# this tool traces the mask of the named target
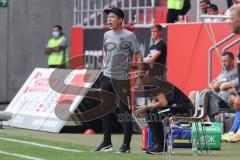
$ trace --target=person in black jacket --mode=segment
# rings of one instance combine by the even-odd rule
[[[179,89],[175,86],[168,82],[163,81],[159,80],[158,85],[159,89],[159,93],[153,98],[152,102],[148,104],[145,106],[139,106],[135,113],[137,116],[146,115],[148,125],[152,133],[153,141],[153,147],[148,149],[147,149],[146,153],[151,154],[161,154],[162,151],[163,153],[164,141],[164,129],[162,121],[165,117],[170,117],[175,115],[179,116],[183,116],[187,117],[192,116],[193,110],[193,105],[188,97]],[[161,114],[157,113],[162,110],[166,111]]]
[[[148,55],[143,59],[145,63],[150,65],[151,69],[150,73],[151,75],[154,74],[162,77],[165,71],[165,67],[167,54],[167,48],[165,42],[162,40],[161,35],[162,31],[162,27],[160,24],[156,24],[151,27],[151,37],[153,41],[153,43],[148,50]]]

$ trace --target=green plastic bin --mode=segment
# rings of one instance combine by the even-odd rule
[[[221,148],[221,124],[217,122],[212,123],[206,122],[204,124],[206,128],[206,133],[205,138],[209,145],[209,148],[212,150],[220,150]],[[196,128],[195,123],[193,123],[192,128],[192,139],[196,139],[197,147],[199,149],[201,149],[199,142],[199,139],[196,132]],[[200,134],[199,132],[201,142],[203,149],[206,149],[207,147],[204,142],[204,136],[202,132],[201,125],[201,123],[198,123],[199,129]]]

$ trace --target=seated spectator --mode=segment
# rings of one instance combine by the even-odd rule
[[[225,82],[231,82],[236,83],[237,73],[236,67],[235,69],[234,66],[234,55],[230,52],[226,52],[222,54],[222,63],[225,69],[218,75],[218,77],[209,84],[208,88],[213,90],[214,92],[218,93],[220,90],[220,86]],[[197,96],[197,91],[191,91],[189,95],[189,97],[193,104],[195,104],[196,94]],[[224,87],[223,85],[222,88]]]
[[[236,96],[236,90],[239,90],[239,81],[237,77],[236,79],[230,82],[225,82],[221,84],[220,89],[220,93],[218,94],[224,102],[228,104],[228,106],[233,107],[234,107],[234,103]],[[239,142],[240,140],[240,112],[236,112],[234,122],[232,127],[228,133],[226,133],[222,136],[222,140],[224,141],[231,142]]]
[[[211,1],[209,0],[201,0],[200,3],[200,10],[201,10],[203,14],[207,14],[207,10],[209,6],[211,3]]]
[[[209,107],[208,111],[208,115],[211,121],[215,121],[215,115],[219,113],[220,112],[220,108],[229,108],[228,102],[228,98],[230,95],[229,91],[235,87],[236,86],[238,86],[237,77],[238,76],[236,67],[235,69],[234,66],[234,57],[232,53],[230,52],[224,52],[222,56],[222,62],[224,70],[219,75],[214,81],[210,83],[209,87],[207,90],[210,90]],[[189,97],[193,103],[202,104],[202,101],[206,90],[202,90],[204,91],[199,92],[195,91],[190,92]],[[227,82],[231,82],[232,86],[232,87],[227,86],[230,84],[226,83]],[[197,98],[198,102],[195,102]],[[223,89],[227,89],[227,91],[225,90]]]
[[[151,103],[147,104],[147,106],[139,106],[135,113],[139,116],[142,115],[146,115],[147,119],[148,125],[152,133],[153,141],[153,147],[149,149],[147,149],[146,153],[151,154],[159,154],[163,152],[164,140],[164,130],[162,121],[165,117],[174,116],[172,115],[184,116],[188,117],[192,115],[193,110],[193,106],[191,102],[185,94],[180,90],[176,87],[171,84],[170,83],[161,81],[163,83],[160,83],[159,88],[160,88],[168,86],[172,86],[170,91],[160,91],[158,95],[154,98]],[[161,114],[158,114],[159,110],[164,110],[165,112]]]
[[[207,14],[210,15],[222,15],[220,14],[219,14],[218,7],[214,4],[210,4],[207,10]],[[204,18],[204,22],[222,22],[223,20],[224,19],[212,18],[206,18],[205,20]]]

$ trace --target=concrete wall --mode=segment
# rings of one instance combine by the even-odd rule
[[[47,67],[47,56],[45,56],[43,52],[47,42],[51,35],[51,30],[53,25],[58,24],[62,25],[64,29],[65,34],[69,37],[70,29],[73,23],[73,0],[8,0],[9,4],[7,9],[0,9],[0,81],[0,102],[9,101],[13,98],[21,86],[30,74],[34,68],[39,67]]]
[[[0,102],[6,101],[7,99],[7,65],[8,41],[8,8],[0,8]]]

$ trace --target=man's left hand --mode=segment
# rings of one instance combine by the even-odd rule
[[[234,107],[236,111],[240,111],[240,96],[237,96],[235,99],[234,103]]]
[[[140,116],[146,113],[146,107],[144,106],[140,106],[135,112],[136,115],[139,116]]]

